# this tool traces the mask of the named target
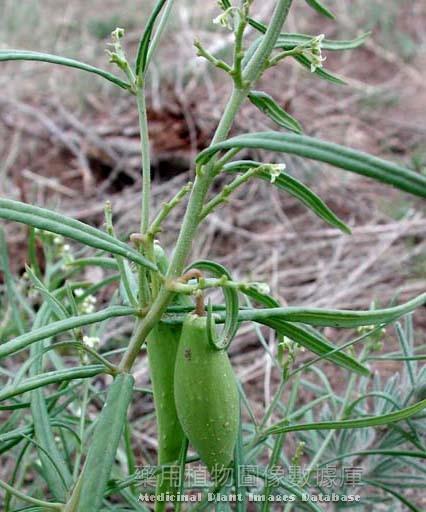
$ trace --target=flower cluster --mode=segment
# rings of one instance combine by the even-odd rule
[[[327,58],[322,56],[322,42],[324,38],[324,34],[321,34],[312,39],[308,47],[303,50],[302,54],[309,59],[311,68],[311,72],[314,73],[318,68],[322,68],[323,64],[322,64]]]
[[[93,313],[95,309],[96,302],[96,298],[92,295],[89,295],[85,297],[80,301],[78,303],[78,310],[80,314],[86,314]],[[78,298],[82,297],[84,293],[84,289],[79,288],[74,291],[74,295]]]

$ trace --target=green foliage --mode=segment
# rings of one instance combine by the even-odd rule
[[[365,483],[370,491],[361,495],[360,506],[366,509],[385,499],[393,509],[398,502],[412,510],[419,510],[405,490],[425,486],[424,458],[425,389],[424,347],[415,347],[411,313],[426,303],[425,293],[397,306],[361,311],[284,307],[270,294],[267,284],[234,280],[229,270],[209,259],[186,264],[194,237],[203,220],[249,181],[257,177],[291,195],[327,223],[348,235],[351,229],[308,187],[294,178],[285,165],[234,159],[240,151],[259,149],[311,159],[388,184],[421,198],[426,197],[426,181],[421,162],[413,162],[416,170],[302,134],[301,125],[267,94],[254,88],[264,71],[291,57],[320,78],[343,85],[343,80],[324,69],[322,51],[348,51],[364,43],[367,33],[353,40],[332,41],[321,35],[282,33],[282,28],[293,1],[277,0],[268,26],[250,17],[250,0],[234,6],[227,0],[221,0],[217,23],[234,35],[234,50],[229,63],[219,59],[196,42],[197,53],[230,77],[234,88],[210,144],[196,158],[196,176],[152,216],[150,152],[145,90],[152,56],[169,19],[174,2],[159,0],[148,17],[134,59],[129,59],[122,45],[124,29],[115,28],[108,55],[123,77],[74,59],[32,51],[0,49],[0,61],[37,61],[69,67],[104,78],[137,102],[141,139],[142,182],[141,229],[126,244],[115,235],[110,204],[105,207],[106,232],[50,210],[1,197],[0,218],[29,226],[27,278],[19,280],[11,272],[6,239],[0,230],[0,264],[4,277],[0,347],[1,371],[0,412],[8,416],[0,426],[0,453],[13,469],[8,482],[0,481],[4,496],[4,510],[60,510],[67,512],[107,510],[148,510],[137,499],[138,486],[145,486],[145,476],[137,471],[128,410],[138,393],[154,394],[158,432],[157,476],[170,467],[183,469],[200,458],[217,478],[216,464],[231,470],[231,482],[214,479],[202,486],[203,501],[192,509],[208,508],[207,492],[234,491],[242,495],[236,510],[247,510],[249,493],[258,492],[258,483],[244,484],[238,469],[246,466],[269,498],[276,492],[290,493],[299,501],[286,505],[286,512],[293,509],[323,510],[317,503],[301,501],[305,492],[323,492],[323,486],[313,474],[337,461],[357,462],[363,470],[357,482],[330,485],[335,492],[351,494]],[[260,419],[243,384],[236,380],[227,351],[242,323],[252,323],[280,380]],[[245,101],[250,101],[281,128],[295,132],[247,133],[228,138],[236,115]],[[189,199],[170,262],[155,239],[160,236],[165,219],[189,192]],[[133,334],[118,351],[108,351],[101,342],[110,320],[129,317],[134,325]],[[132,371],[147,340],[152,388],[136,388]],[[372,362],[399,361],[404,371],[383,381],[373,371]],[[343,394],[334,390],[324,370],[323,360],[340,368],[345,384]],[[400,350],[379,354],[385,329],[393,322]],[[360,329],[343,344],[330,342],[321,328]],[[303,460],[309,461],[307,478],[274,475],[277,464],[288,472]],[[98,265],[106,274],[97,284],[82,280],[82,269]],[[222,289],[225,303],[205,305],[204,294],[209,289]],[[258,325],[268,326],[276,335],[276,351],[266,344]],[[237,176],[209,199],[219,174]],[[91,28],[99,39],[112,29],[113,18]],[[321,15],[334,19],[326,4],[311,0],[306,2]],[[183,485],[167,480],[158,486],[159,490],[184,492]],[[246,49],[246,30],[250,24],[260,36]],[[76,255],[63,236],[91,250]],[[110,298],[102,308],[95,308],[97,292]],[[41,245],[46,266],[42,269],[37,258],[37,242]],[[303,348],[315,356],[299,360]],[[188,455],[186,436],[197,453]],[[139,452],[150,462],[150,454],[143,445]],[[261,512],[271,511],[272,505],[265,500]],[[301,402],[300,393],[309,392],[311,399]]]

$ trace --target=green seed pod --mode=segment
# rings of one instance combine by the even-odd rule
[[[216,349],[209,343],[207,328],[207,318],[191,314],[186,319],[183,325],[176,361],[175,378],[175,401],[179,419],[184,431],[190,442],[197,451],[201,459],[213,474],[231,463],[238,434],[239,418],[239,399],[235,376],[226,351]]]
[[[149,333],[147,340],[147,349],[157,422],[158,452],[158,464],[162,465],[172,463],[178,460],[184,436],[177,414],[174,399],[174,379],[175,363],[181,329],[179,326],[171,326],[160,323]],[[167,493],[173,495],[177,492],[176,483],[166,477],[173,476],[173,471],[167,471],[158,477],[156,494]],[[155,511],[165,510],[165,502],[157,502]]]
[[[184,439],[184,435],[177,414],[174,398],[174,375],[177,350],[181,332],[181,326],[171,326],[160,323],[150,332],[147,338],[147,350],[156,416],[157,425],[158,451],[157,461],[159,465],[165,465],[173,463],[179,458],[180,452]],[[158,476],[156,494],[167,493],[172,496],[178,492],[176,479],[170,480],[175,473],[171,471],[166,471]],[[162,273],[166,274],[168,266],[167,256],[160,245],[156,243],[154,248],[157,265]],[[173,300],[173,304],[186,305],[191,305],[191,300],[184,296],[178,296]],[[161,512],[166,509],[166,501],[156,501],[155,512]]]

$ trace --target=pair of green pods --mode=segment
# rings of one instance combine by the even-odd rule
[[[211,345],[208,336],[206,317],[189,313],[181,328],[160,323],[149,336],[148,345],[148,353],[157,419],[159,445],[158,462],[161,466],[171,464],[178,459],[185,436],[213,475],[231,463],[239,426],[239,397],[234,373],[226,351],[217,349]],[[166,480],[163,475],[156,491],[176,493],[175,483]],[[164,510],[165,504],[158,504],[157,510]]]

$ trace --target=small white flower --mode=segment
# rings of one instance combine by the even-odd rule
[[[269,170],[271,183],[275,183],[276,180],[286,168],[286,164],[274,164],[269,167]]]
[[[302,53],[309,59],[312,73],[316,71],[317,68],[322,68],[322,64],[327,58],[322,56],[322,42],[324,38],[324,34],[320,34],[311,40],[310,45]]]
[[[235,8],[231,6],[222,13],[215,18],[213,19],[213,23],[221,26],[231,31],[233,30],[232,23],[234,18],[233,16],[233,12]]]
[[[100,344],[100,338],[98,337],[85,336],[87,335],[83,336],[83,344],[92,349],[96,349],[99,348]]]
[[[264,295],[266,295],[270,293],[270,288],[268,284],[267,283],[259,282],[253,282],[252,284],[251,282],[251,287],[255,289],[258,292]]]

